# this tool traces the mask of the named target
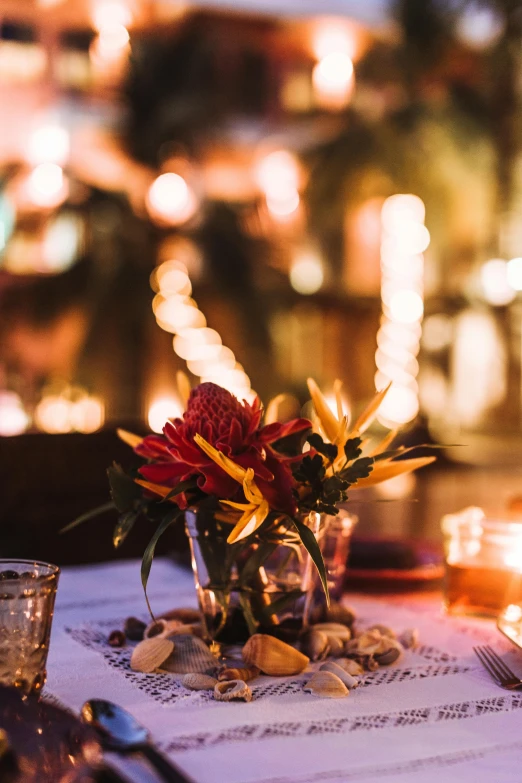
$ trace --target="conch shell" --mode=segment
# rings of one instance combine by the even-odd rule
[[[248,702],[252,700],[252,693],[248,685],[243,680],[224,680],[226,681],[217,682],[214,688],[214,698],[221,701],[242,700]]]
[[[240,680],[247,682],[259,676],[260,671],[258,667],[254,666],[248,666],[250,667],[231,668],[225,667],[220,670],[218,674],[218,680],[221,681]]]
[[[348,689],[338,676],[328,671],[320,671],[315,673],[305,686],[304,690],[318,696],[329,698],[341,698],[346,696],[350,693]]]
[[[191,690],[213,690],[217,682],[215,678],[203,673],[194,672],[185,674],[181,679],[181,682],[183,686]]]
[[[147,673],[152,673],[162,665],[174,650],[174,642],[161,636],[157,636],[151,638],[145,639],[138,644],[133,651],[130,664],[132,670]]]
[[[266,674],[276,676],[285,676],[300,673],[306,668],[310,659],[305,655],[286,643],[274,637],[263,634],[253,634],[243,648],[243,658],[248,665],[257,667]]]

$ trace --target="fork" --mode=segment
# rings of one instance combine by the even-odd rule
[[[512,670],[506,665],[502,659],[489,645],[479,647],[473,647],[474,651],[484,667],[488,672],[498,683],[502,687],[509,690],[513,690],[522,688],[522,679],[518,678]]]

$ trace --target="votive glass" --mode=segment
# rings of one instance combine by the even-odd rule
[[[0,560],[0,684],[16,687],[25,695],[39,694],[46,681],[46,666],[55,600],[60,570],[56,565],[26,560]]]
[[[446,515],[442,520],[445,554],[444,604],[447,611],[452,614],[465,614],[496,617],[507,604],[520,602],[522,598],[522,520],[518,517],[486,515],[481,508],[471,507],[458,513]]]

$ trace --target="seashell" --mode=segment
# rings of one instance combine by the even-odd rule
[[[173,651],[163,663],[161,669],[165,671],[181,674],[192,673],[201,673],[205,672],[216,665],[216,660],[211,654],[204,642],[196,636],[179,634],[175,638],[175,643]]]
[[[323,631],[319,631],[314,627],[312,627],[303,634],[301,638],[301,651],[313,661],[322,660],[327,656],[329,649],[328,637]]]
[[[382,652],[376,653],[374,654],[374,658],[379,665],[390,665],[399,659],[403,653],[402,645],[396,640],[383,637],[389,644],[388,648]]]
[[[356,615],[354,610],[352,608],[336,602],[332,602],[329,608],[327,608],[324,614],[324,621],[330,623],[336,623],[351,627],[355,620]]]
[[[126,638],[125,633],[119,630],[115,630],[110,633],[108,640],[108,644],[113,647],[123,647],[126,642]]]
[[[326,623],[319,623],[313,626],[314,630],[323,632],[329,637],[335,636],[343,642],[348,642],[351,638],[351,632],[348,627],[339,623],[328,622]]]
[[[161,636],[157,636],[142,641],[137,644],[132,653],[130,665],[132,670],[141,672],[150,673],[154,671],[160,667],[172,653],[174,649],[174,642]]]
[[[191,634],[203,638],[203,628],[202,623],[192,623],[190,624],[180,624],[169,629],[168,633],[168,637],[180,634]],[[175,621],[169,621],[172,622],[177,622]]]
[[[414,649],[418,646],[419,640],[419,634],[418,629],[415,628],[411,629],[407,629],[399,635],[398,640],[405,649]]]
[[[379,630],[370,630],[362,633],[356,639],[355,651],[361,655],[371,655],[376,652],[383,652],[382,641],[383,638]]]
[[[221,701],[242,700],[248,702],[252,700],[252,693],[248,685],[243,680],[224,680],[226,681],[217,682],[214,688],[214,698]]]
[[[328,698],[340,698],[349,695],[349,690],[337,675],[327,671],[320,671],[315,673],[305,686],[304,690],[311,693],[316,696],[320,696]]]
[[[367,655],[369,656],[365,656],[363,660],[363,664],[367,670],[371,672],[376,670],[380,667],[378,663],[373,656],[374,655]]]
[[[158,620],[151,622],[145,629],[143,633],[143,638],[145,639],[157,637],[166,637],[172,634],[176,628],[179,628],[181,624],[179,621],[173,621],[162,619],[158,619]]]
[[[190,608],[177,608],[168,611],[158,616],[158,619],[173,620],[177,620],[182,624],[187,624],[200,623],[202,619],[201,611]]]
[[[335,663],[348,673],[353,676],[358,676],[364,674],[364,669],[360,663],[353,659],[343,658],[338,658]]]
[[[367,631],[377,631],[383,636],[394,639],[397,638],[396,634],[393,629],[392,629],[387,626],[380,624],[375,624],[367,629]]]
[[[257,667],[267,675],[282,676],[300,673],[305,669],[309,662],[309,658],[291,646],[276,638],[265,634],[253,634],[243,648],[243,657],[246,663]]]
[[[181,682],[183,686],[191,690],[213,690],[217,682],[215,678],[203,673],[193,672],[185,674],[181,679]]]
[[[344,645],[343,641],[336,636],[328,636],[329,648],[329,652],[328,650],[330,656],[336,658],[340,657],[344,655]]]
[[[218,674],[218,680],[221,681],[240,680],[247,682],[259,676],[260,672],[259,667],[252,666],[248,667],[233,668],[227,667],[220,670]]]
[[[336,663],[332,661],[328,661],[321,665],[319,670],[329,672],[337,676],[349,690],[358,686],[359,681]]]

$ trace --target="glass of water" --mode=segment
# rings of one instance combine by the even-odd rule
[[[15,687],[26,695],[39,693],[45,683],[46,677],[46,665],[56,592],[60,570],[57,566],[41,562],[22,560],[0,560],[0,684]]]

